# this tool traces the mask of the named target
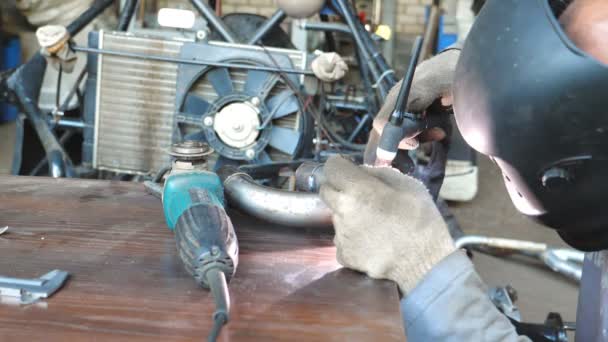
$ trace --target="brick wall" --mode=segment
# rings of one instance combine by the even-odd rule
[[[431,0],[397,0],[397,11],[396,26],[394,29],[397,34],[414,36],[423,33],[424,29],[426,7],[433,1]]]
[[[236,12],[245,13],[251,13],[269,16],[275,12],[276,8],[274,4],[274,0],[222,0],[222,10],[224,14]],[[183,8],[192,9],[192,7],[187,0],[158,0],[158,6],[162,7]]]
[[[407,63],[414,37],[423,33],[425,20],[425,8],[433,0],[381,0],[384,1],[397,1],[397,8],[395,21],[396,25],[393,28],[395,42],[394,57],[394,64],[400,75],[404,67]],[[222,6],[224,14],[235,12],[254,13],[267,16],[271,15],[277,10],[273,0],[222,0]],[[160,0],[158,4],[165,5],[170,5],[170,7],[190,7],[186,0]]]
[[[274,3],[274,0],[222,0],[222,7],[223,13],[227,14],[234,12],[249,13],[253,13],[266,16],[271,16],[275,12],[277,8]]]

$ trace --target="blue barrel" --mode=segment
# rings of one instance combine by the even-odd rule
[[[457,42],[458,38],[458,34],[455,32],[450,32],[446,29],[445,20],[447,16],[443,15],[440,17],[440,21],[438,33],[437,53],[442,51]]]
[[[21,64],[21,44],[19,39],[15,37],[7,38],[2,41],[0,57],[0,70],[5,70],[17,67]],[[0,123],[3,122],[12,121],[16,119],[19,110],[14,106],[7,103],[0,103]]]

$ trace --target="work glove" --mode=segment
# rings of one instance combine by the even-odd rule
[[[334,52],[329,53],[322,53],[312,62],[311,67],[316,77],[325,82],[334,82],[339,80],[343,78],[348,70],[348,66],[341,56]]]
[[[452,99],[451,91],[455,70],[461,51],[457,49],[450,49],[421,63],[416,69],[410,92],[407,109],[410,113],[425,113],[429,107],[440,99],[442,106],[451,106]],[[365,164],[372,164],[375,159],[375,151],[382,131],[395,107],[402,80],[391,89],[382,107],[373,122],[373,128],[365,154]],[[446,132],[440,128],[436,128],[423,132],[418,136],[402,140],[398,148],[408,150],[415,149],[419,145],[418,141],[436,141],[441,140],[446,136]]]
[[[365,166],[358,166],[341,157],[333,156],[327,162],[323,171],[326,179],[320,190],[321,198],[333,212],[332,218],[336,234],[334,240],[337,250],[337,260],[343,266],[366,274],[375,279],[388,279],[397,283],[401,291],[406,294],[412,290],[435,265],[455,250],[452,239],[442,218],[426,188],[422,183],[391,168],[376,168]]]
[[[59,70],[61,65],[62,70],[71,73],[73,70],[77,61],[77,56],[75,52],[70,49],[69,44],[70,35],[65,27],[60,25],[46,25],[37,29],[36,36],[41,47],[41,53],[55,70]]]

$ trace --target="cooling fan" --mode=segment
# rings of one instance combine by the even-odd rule
[[[176,140],[192,139],[205,141],[211,145],[218,155],[217,167],[226,164],[263,164],[293,160],[301,157],[306,151],[312,135],[312,125],[293,90],[288,86],[288,82],[299,88],[298,76],[269,71],[254,70],[243,68],[232,68],[192,65],[181,65],[178,71],[178,86],[176,100],[177,113],[175,130]],[[265,50],[261,48],[248,46],[236,49],[234,45],[226,46],[219,44],[198,43],[184,45],[181,52],[181,58],[196,59],[233,64],[285,68],[294,69],[292,61],[283,51],[293,51],[280,49]]]

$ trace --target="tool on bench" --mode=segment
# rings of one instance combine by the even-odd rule
[[[563,248],[553,248],[544,243],[482,236],[471,235],[461,237],[455,241],[456,248],[472,248],[490,254],[504,255],[507,253],[515,253],[530,257],[539,260],[552,270],[565,276],[579,283],[582,277],[582,265],[584,258],[584,253],[573,249]]]
[[[193,141],[187,141],[172,146],[170,153],[175,159],[172,165],[172,169],[166,178],[162,194],[163,210],[169,228],[174,231],[179,255],[188,271],[199,285],[210,290],[214,298],[216,309],[213,315],[214,325],[209,335],[209,341],[215,341],[222,327],[229,320],[230,300],[227,283],[235,273],[238,261],[238,244],[232,223],[224,208],[224,192],[221,180],[215,173],[208,171],[206,159],[213,151],[207,144]]]
[[[38,278],[30,279],[23,279],[6,277],[0,276],[0,296],[6,296],[19,298],[20,304],[32,304],[40,299],[49,297],[62,287],[69,275],[68,272],[59,270],[54,270]]]
[[[386,166],[390,167],[397,156],[398,149],[401,141],[406,138],[413,138],[421,132],[431,128],[440,126],[446,118],[440,116],[417,114],[407,112],[408,99],[413,81],[416,67],[421,54],[423,41],[421,37],[417,37],[414,44],[411,59],[405,76],[402,82],[398,95],[395,107],[383,129],[376,152],[376,157],[375,166]]]

